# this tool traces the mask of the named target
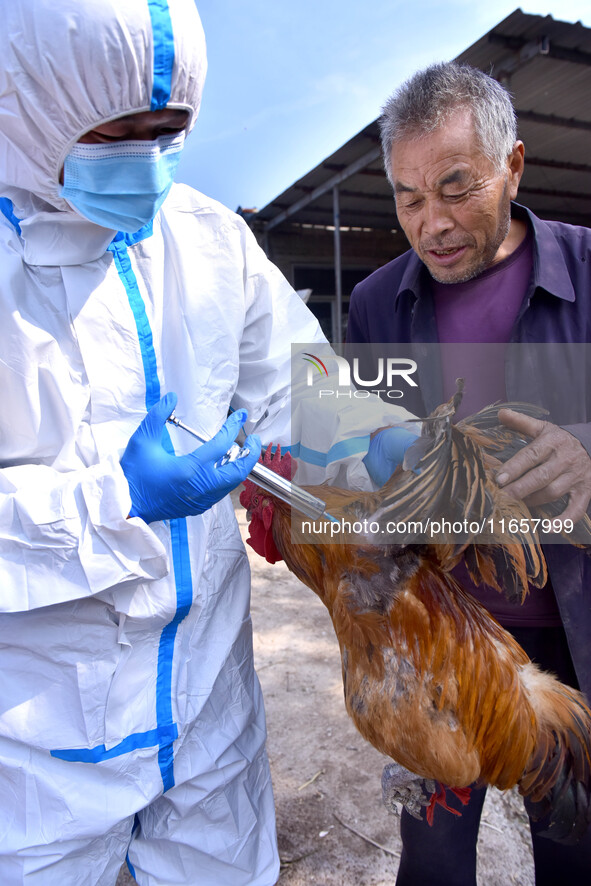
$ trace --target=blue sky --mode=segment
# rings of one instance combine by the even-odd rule
[[[186,146],[176,179],[190,184],[234,210],[239,206],[261,208],[378,116],[384,99],[410,74],[430,63],[455,57],[519,6],[523,11],[591,25],[591,5],[588,0],[542,0],[520,3],[516,0],[346,0],[196,0],[208,44],[208,72],[200,116]]]

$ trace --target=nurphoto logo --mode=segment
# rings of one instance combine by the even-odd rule
[[[378,358],[376,366],[372,371],[373,378],[362,378],[359,357],[354,357],[351,362],[342,357],[333,354],[326,358],[326,362],[332,361],[336,363],[338,372],[338,388],[319,389],[319,397],[345,397],[361,399],[366,398],[373,394],[382,394],[391,399],[401,399],[405,391],[393,388],[393,384],[404,382],[411,387],[418,387],[417,382],[411,377],[417,370],[417,362],[411,359],[394,357]],[[330,375],[324,361],[312,353],[304,353],[303,359],[310,364],[307,370],[307,385],[312,387],[319,374],[326,379]]]

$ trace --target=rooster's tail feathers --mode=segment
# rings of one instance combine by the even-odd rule
[[[524,795],[527,811],[534,820],[546,819],[543,835],[559,842],[569,844],[576,843],[583,835],[591,822],[591,712],[582,694],[528,664],[525,679],[538,720],[538,737],[535,750],[519,783],[520,792]]]

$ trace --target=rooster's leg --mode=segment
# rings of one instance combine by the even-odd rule
[[[401,806],[405,808],[410,815],[417,819],[422,820],[421,809],[430,805],[431,795],[436,791],[436,782],[429,779],[424,779],[406,769],[396,762],[385,765],[382,775],[382,794],[384,804],[389,811],[395,814],[399,814]]]

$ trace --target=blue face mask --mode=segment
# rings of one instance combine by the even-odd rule
[[[82,216],[98,225],[127,233],[135,233],[154,218],[170,189],[180,158],[185,136],[184,132],[170,136],[162,136],[153,141],[133,141],[93,144],[77,143],[66,157],[64,163],[64,183],[59,192]]]

